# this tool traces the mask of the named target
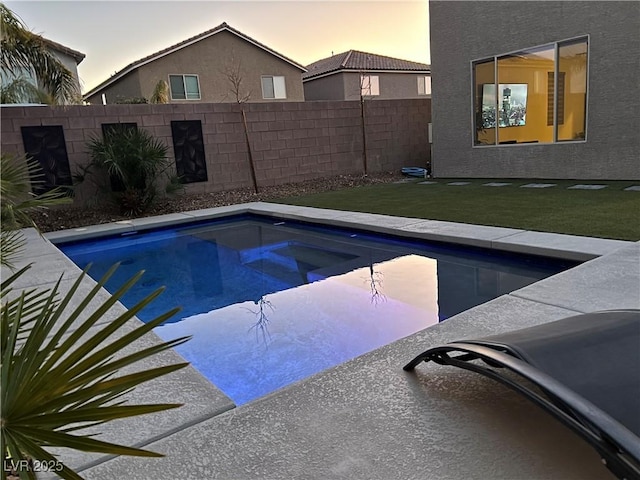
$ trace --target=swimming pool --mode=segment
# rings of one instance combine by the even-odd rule
[[[194,338],[176,350],[238,405],[243,404],[306,377],[411,334],[476,305],[571,267],[576,263],[405,240],[340,229],[331,229],[262,217],[242,216],[223,220],[57,246],[81,268],[92,262],[91,277],[99,279],[114,262],[122,264],[105,288],[112,291],[141,269],[147,270],[139,283],[121,301],[129,307],[164,284],[168,290],[137,316],[145,322],[180,304],[183,310],[154,331],[165,340],[191,334]]]

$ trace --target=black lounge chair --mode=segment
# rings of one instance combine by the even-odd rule
[[[640,479],[640,310],[613,310],[580,315],[529,328],[475,340],[460,341],[429,349],[416,357],[403,368],[410,372],[422,361],[454,366],[480,373],[502,383],[527,397],[581,436],[596,450],[612,473],[622,479]]]

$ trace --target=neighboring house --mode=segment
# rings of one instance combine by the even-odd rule
[[[307,66],[307,72],[303,74],[305,100],[354,100],[363,97],[374,99],[423,98],[431,94],[431,69],[429,65],[354,50],[350,50],[315,62]]]
[[[92,104],[105,104],[120,103],[125,99],[150,98],[157,83],[161,80],[166,81],[170,88],[169,103],[209,102],[235,102],[239,101],[260,102],[285,101],[304,101],[301,75],[306,69],[297,63],[222,22],[219,26],[141,59],[128,65],[84,95],[85,100]]]
[[[640,63],[637,56],[640,51],[640,9],[637,2],[546,1],[542,2],[498,1],[459,1],[431,0],[429,4],[432,66],[439,72],[433,87],[433,174],[440,177],[583,179],[640,179],[640,81]]]
[[[76,81],[78,94],[81,92],[80,82],[78,74],[77,67],[85,58],[85,54],[43,37],[42,39],[51,53],[53,53],[58,59],[73,75]],[[2,71],[0,77],[3,86],[20,77],[26,80],[35,86],[38,86],[38,82],[35,76],[35,72],[25,69],[20,72],[8,72]],[[22,103],[34,103],[35,99],[29,98],[25,98]]]

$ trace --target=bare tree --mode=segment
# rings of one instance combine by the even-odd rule
[[[266,346],[271,338],[268,328],[270,321],[269,316],[269,311],[274,312],[275,308],[270,301],[266,299],[266,295],[262,295],[259,300],[253,302],[258,308],[258,310],[254,310],[244,307],[244,309],[256,316],[256,323],[251,326],[249,330],[255,330],[256,340],[257,341],[261,338]]]
[[[371,259],[369,266],[369,276],[368,283],[370,288],[371,296],[371,302],[377,306],[380,302],[386,301],[386,297],[382,291],[382,279],[383,275],[382,272],[376,271],[374,269],[374,264]]]
[[[221,73],[226,79],[229,85],[229,92],[224,95],[223,101],[227,100],[231,95],[233,101],[240,104],[248,102],[252,95],[252,91],[245,88],[243,84],[244,82],[244,71],[243,71],[241,59],[237,59],[234,51],[232,50],[230,56]]]
[[[365,100],[369,100],[372,96],[372,91],[371,76],[366,74],[366,72],[362,71],[360,73],[360,86],[359,95],[360,105],[361,121],[363,144],[363,170],[364,176],[368,176],[368,162],[367,153],[366,130]]]
[[[242,105],[241,110],[249,161],[250,169],[254,191],[257,195],[258,189],[255,168],[255,164],[252,153],[244,104],[250,100],[252,92],[244,88],[244,75],[241,60],[236,58],[235,52],[232,50],[229,58],[221,72],[226,79],[229,85],[229,92],[224,95],[223,101],[227,100],[230,94],[234,102]]]

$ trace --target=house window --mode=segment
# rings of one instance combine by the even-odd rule
[[[379,77],[370,75],[361,75],[361,97],[370,96],[376,96],[380,95],[379,86]]]
[[[7,89],[7,92],[11,98],[10,103],[42,103],[38,97],[36,91],[38,87],[38,83],[35,75],[35,71],[31,68],[18,67],[12,70],[0,69],[0,84],[3,89]]]
[[[171,100],[201,100],[198,76],[196,75],[169,75],[171,95]]]
[[[569,141],[585,140],[586,124],[588,53],[588,37],[583,37],[532,48],[473,62],[473,91],[475,111],[474,122],[474,146],[522,143],[551,143]]]
[[[286,93],[285,76],[261,76],[263,99],[286,99]]]
[[[418,94],[421,95],[430,95],[431,93],[431,77],[429,76],[421,76],[417,78],[418,86]]]

